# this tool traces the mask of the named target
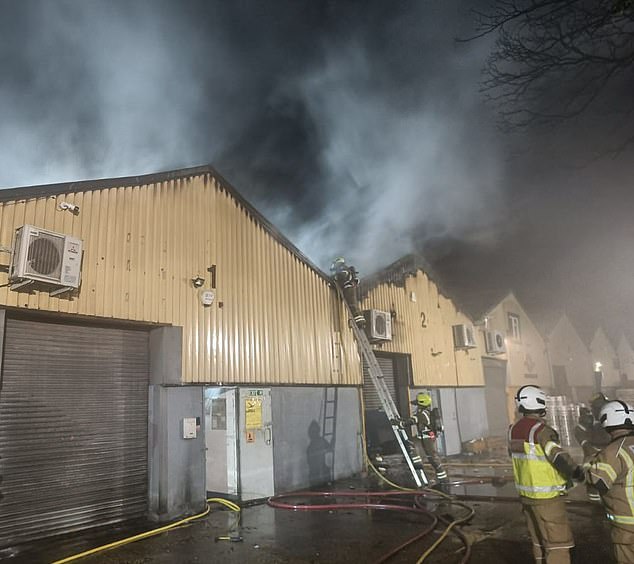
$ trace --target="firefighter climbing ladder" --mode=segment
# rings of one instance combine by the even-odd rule
[[[382,406],[389,421],[399,421],[401,418],[395,403],[386,385],[382,371],[364,331],[360,329],[354,321],[354,317],[338,286],[336,286],[340,296],[346,306],[349,317],[349,322],[362,355],[367,365],[369,377],[375,387]],[[409,445],[409,438],[406,431],[397,424],[392,424],[392,429],[407,464],[417,486],[422,487],[429,484],[423,468],[415,469]]]

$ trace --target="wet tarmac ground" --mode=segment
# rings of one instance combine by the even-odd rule
[[[343,508],[318,511],[295,511],[258,504],[243,508],[240,514],[214,504],[209,515],[186,525],[152,537],[76,560],[88,564],[119,564],[252,563],[378,563],[394,549],[430,526],[432,520],[428,515],[394,511]],[[475,510],[473,517],[459,529],[471,544],[469,563],[533,563],[527,530],[512,483],[500,481],[478,485],[478,476],[496,474],[504,478],[509,469],[450,467],[452,479],[469,483],[454,486],[451,493],[468,499],[465,503]],[[88,532],[1,552],[0,561],[13,564],[50,563],[156,526],[138,523],[131,527]],[[577,546],[573,554],[573,563],[610,563],[609,533],[600,506],[586,502],[584,488],[578,487],[571,492],[568,511]],[[446,520],[445,524],[439,523],[433,531],[385,561],[391,564],[417,562],[439,538],[451,520],[468,514],[465,508],[431,494],[425,503],[428,510]],[[454,564],[465,560],[465,543],[451,531],[433,552],[424,558],[424,562]],[[361,493],[367,489],[376,489],[376,484],[364,477],[334,484],[330,489],[347,493]],[[310,497],[283,500],[302,505],[310,503],[334,503],[332,497]],[[343,497],[335,501],[349,503],[351,499]],[[491,501],[495,496],[506,501]],[[217,538],[228,537],[235,541]]]

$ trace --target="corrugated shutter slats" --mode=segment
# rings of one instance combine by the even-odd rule
[[[9,546],[33,539],[136,518],[143,516],[147,508],[147,443],[148,333],[136,330],[90,327],[12,319],[7,319],[0,408],[0,474],[3,478],[0,489],[4,497],[0,500],[0,546]]]
[[[367,365],[364,360],[363,367],[364,383],[363,388],[364,408],[367,410],[382,410],[382,405],[375,388],[369,376]],[[383,374],[386,385],[393,399],[396,401],[396,390],[394,372],[394,363],[392,358],[377,357],[377,360]]]

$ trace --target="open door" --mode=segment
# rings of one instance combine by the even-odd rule
[[[271,388],[239,388],[239,444],[240,496],[243,501],[262,498],[274,495],[273,439],[271,396]]]
[[[219,388],[206,388],[204,398],[205,443],[206,449],[206,491],[232,495],[238,495],[237,433],[236,388]]]

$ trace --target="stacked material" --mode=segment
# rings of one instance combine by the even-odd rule
[[[549,425],[553,427],[559,434],[562,446],[570,447],[577,444],[574,440],[574,428],[578,420],[578,406],[568,402],[566,396],[549,396],[546,400],[546,419]]]

